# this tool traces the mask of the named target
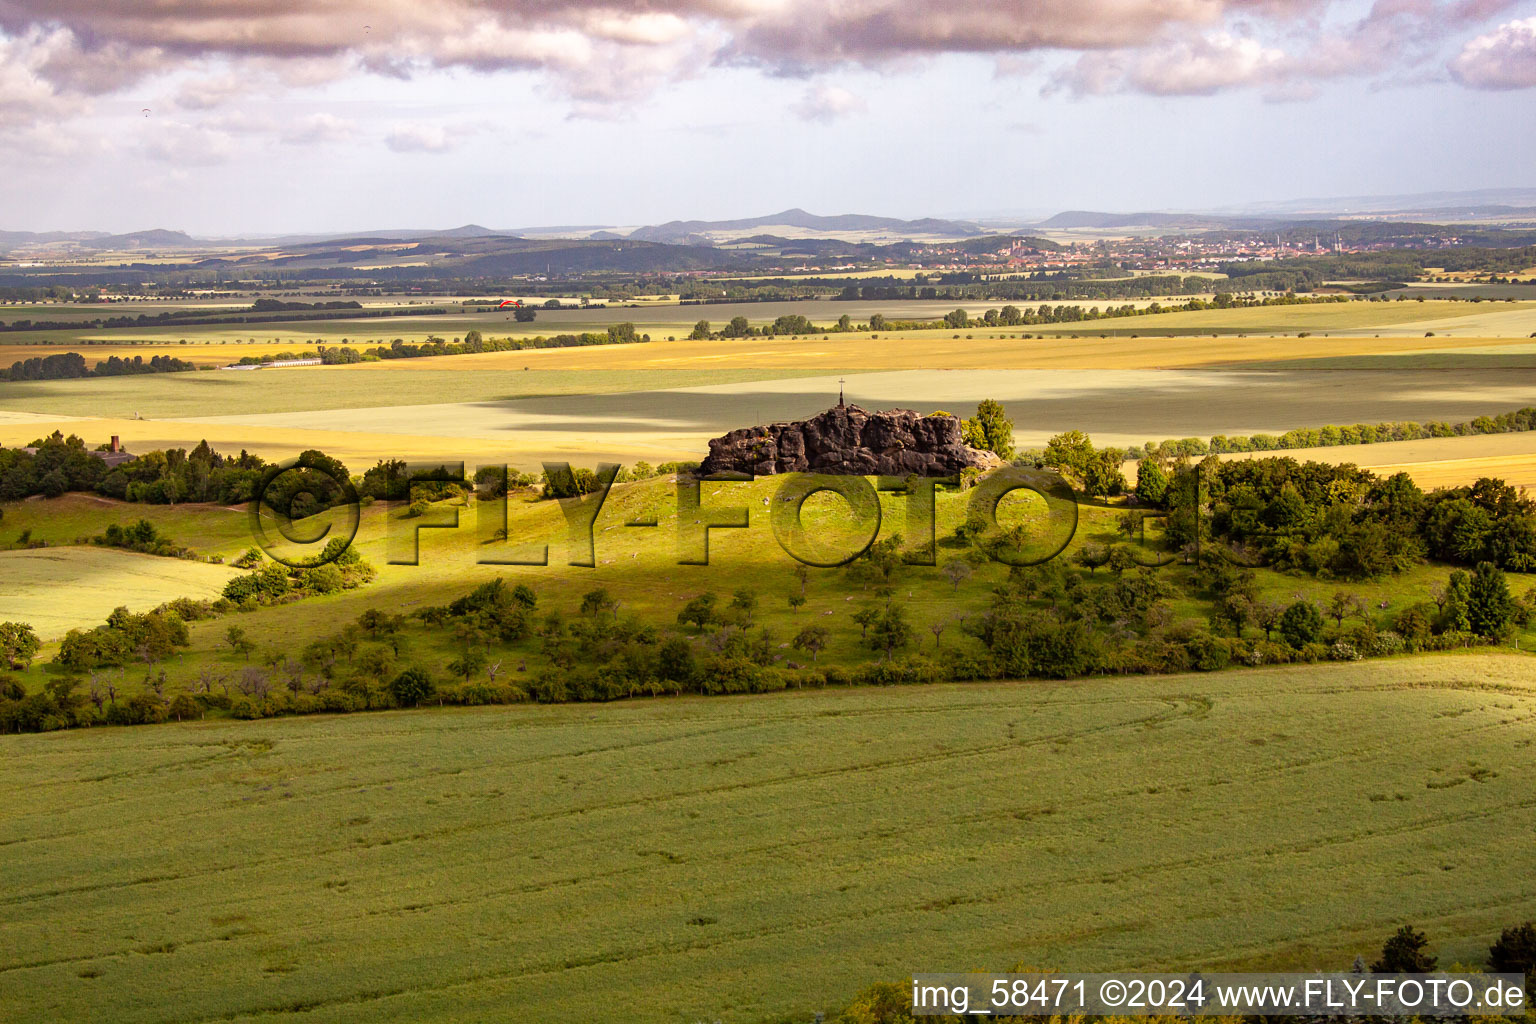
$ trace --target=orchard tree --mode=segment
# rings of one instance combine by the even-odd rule
[[[0,626],[0,653],[9,668],[15,670],[23,670],[28,667],[40,648],[39,640],[30,624],[19,622],[2,622]]]
[[[945,577],[951,582],[953,589],[957,591],[960,584],[964,582],[972,575],[974,570],[970,564],[964,560],[959,558],[947,561],[942,570]]]
[[[718,599],[714,593],[706,592],[691,599],[678,614],[677,620],[680,625],[694,624],[701,631],[719,621],[719,614],[716,607]]]
[[[730,607],[747,624],[751,624],[758,602],[757,594],[749,588],[744,587],[738,589],[734,592]]]
[[[1110,556],[1109,550],[1104,545],[1096,543],[1088,543],[1073,553],[1073,559],[1077,564],[1087,569],[1092,576],[1097,568],[1101,567],[1108,563]]]
[[[895,650],[906,647],[912,641],[913,631],[899,605],[891,605],[886,608],[883,614],[878,615],[871,624],[867,642],[872,648],[882,652],[883,659],[889,660]]]
[[[800,630],[793,640],[793,645],[796,649],[806,651],[812,658],[814,664],[819,654],[828,645],[830,634],[826,627],[818,625],[808,625]]]
[[[255,649],[256,645],[247,636],[243,628],[237,625],[231,625],[225,632],[225,642],[235,654],[241,656],[244,660],[249,661],[249,656]]]

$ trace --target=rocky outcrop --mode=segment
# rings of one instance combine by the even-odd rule
[[[949,476],[967,468],[991,468],[1002,464],[994,453],[973,449],[963,442],[960,419],[948,414],[923,415],[905,408],[872,413],[856,405],[840,405],[806,420],[739,429],[709,441],[709,454],[697,471],[702,475],[724,472],[740,472],[760,476],[797,472],[855,475],[924,476]]]

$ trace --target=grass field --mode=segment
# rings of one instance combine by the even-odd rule
[[[870,983],[925,970],[1007,969],[1022,963],[1071,970],[1344,969],[1406,920],[1426,929],[1442,963],[1476,963],[1500,928],[1536,914],[1530,832],[1536,828],[1536,677],[1525,657],[1491,654],[1143,679],[800,692],[764,697],[410,712],[1,737],[0,1005],[18,1022],[606,1020],[653,1022],[808,1020]]]
[[[24,621],[30,623],[42,639],[55,639],[72,627],[99,623],[118,605],[139,613],[179,597],[212,600],[238,571],[221,566],[97,547],[71,547],[33,550],[0,551],[0,577],[6,582],[0,589],[0,621]]]

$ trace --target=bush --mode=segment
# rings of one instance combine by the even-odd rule
[[[1323,630],[1324,622],[1321,614],[1315,606],[1305,601],[1297,601],[1285,610],[1282,616],[1279,626],[1280,633],[1291,646],[1299,649],[1309,644],[1320,636]]]
[[[1395,631],[1388,630],[1376,634],[1368,650],[1370,655],[1374,657],[1390,656],[1403,653],[1406,648],[1406,643],[1403,637]]]
[[[1305,644],[1298,650],[1297,660],[1304,663],[1314,663],[1324,660],[1328,654],[1328,648],[1321,643],[1314,642]]]
[[[1356,661],[1361,660],[1361,655],[1354,645],[1344,640],[1337,640],[1328,649],[1328,659],[1335,661]]]
[[[399,706],[406,707],[416,706],[433,695],[435,688],[431,678],[422,668],[410,667],[398,674],[390,683],[390,692]]]

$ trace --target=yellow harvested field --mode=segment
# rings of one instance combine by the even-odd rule
[[[0,344],[0,366],[7,367],[18,361],[69,352],[80,352],[89,366],[113,356],[130,359],[137,355],[147,360],[154,355],[168,355],[189,361],[200,367],[229,365],[246,356],[269,356],[284,352],[296,352],[305,346],[301,343],[279,343],[265,342],[238,345],[196,344],[181,345],[174,342],[120,342],[83,345],[76,341],[65,341],[58,343],[11,345]]]
[[[313,429],[243,424],[71,417],[0,413],[0,444],[16,447],[56,430],[77,434],[91,441],[117,434],[134,453],[171,448],[191,448],[204,439],[216,450],[233,454],[246,449],[271,461],[285,460],[309,449],[318,449],[343,461],[357,473],[381,460],[435,458],[464,461],[471,465],[508,463],[532,469],[541,458],[565,459],[581,466],[608,459],[630,464],[639,459],[655,462],[700,458],[697,439],[671,444],[638,433],[623,437],[605,434],[600,445],[580,433],[509,434],[503,439]]]
[[[446,356],[361,364],[356,372],[385,372],[392,369],[678,369],[682,368],[880,370],[1088,368],[1137,369],[1176,368],[1280,360],[1379,355],[1528,345],[1528,339],[1399,337],[1391,338],[1115,338],[954,338],[930,331],[871,337],[859,334],[801,339],[746,339],[739,341],[687,341]]]
[[[1280,456],[1336,464],[1353,464],[1383,476],[1405,471],[1423,489],[1467,485],[1482,477],[1495,477],[1515,486],[1536,488],[1536,432],[1527,432],[1405,441],[1376,444],[1222,455],[1223,460]]]

